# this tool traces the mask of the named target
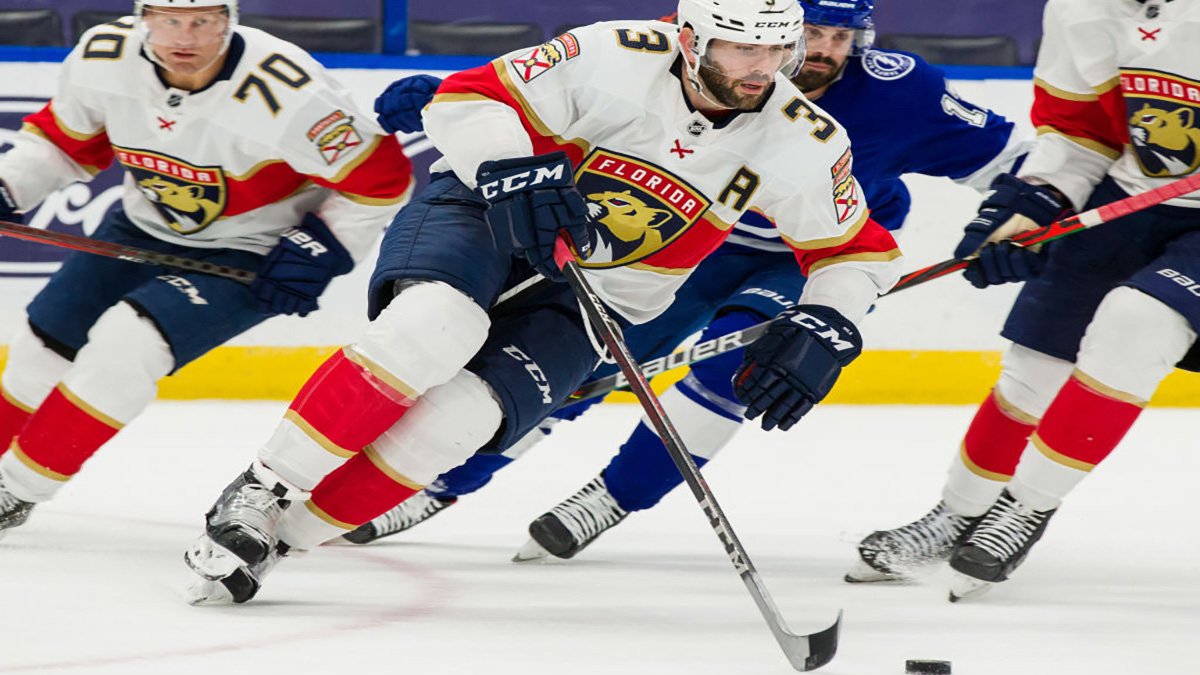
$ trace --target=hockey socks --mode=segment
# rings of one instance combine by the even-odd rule
[[[1014,473],[1028,439],[1037,424],[1036,419],[1012,406],[994,389],[977,411],[967,431],[959,454],[952,463],[942,497],[952,511],[963,516],[980,516],[992,505]]]
[[[683,480],[681,475],[659,437],[643,420],[639,422],[633,433],[602,473],[609,491],[620,507],[627,511],[636,511],[651,508]],[[706,458],[692,455],[698,467],[702,467],[708,462]]]
[[[122,423],[100,412],[79,398],[63,384],[52,392],[28,421],[12,444],[11,451],[0,458],[0,470],[4,473],[8,488],[23,500],[35,502],[49,500],[65,482],[79,472],[84,463],[122,428]]]
[[[1024,453],[1009,490],[1023,504],[1040,512],[1058,507],[1064,497],[1098,464],[1108,456],[1126,434],[1147,403],[1131,395],[1116,391],[1081,373],[1077,372],[1062,388],[1029,441],[1029,450]]]
[[[0,456],[7,451],[16,435],[20,432],[35,410],[20,403],[0,386]]]

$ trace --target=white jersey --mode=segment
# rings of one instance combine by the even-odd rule
[[[843,129],[780,74],[758,111],[731,114],[715,123],[691,107],[682,88],[677,26],[663,22],[622,21],[601,23],[571,31],[543,45],[513,52],[485,66],[449,76],[424,114],[426,130],[444,156],[433,169],[453,170],[461,181],[474,187],[478,165],[484,161],[564,150],[575,164],[577,185],[587,202],[597,229],[591,255],[581,263],[590,282],[612,307],[634,322],[645,322],[662,311],[694,268],[724,241],[743,214],[754,209],[770,219],[795,254],[815,296],[853,318],[864,315],[869,305],[898,278],[900,254],[891,236],[871,220],[860,187],[852,175],[849,139]]]
[[[230,248],[265,253],[278,243],[280,233],[300,223],[305,213],[314,213],[326,223],[356,260],[362,258],[411,192],[412,170],[397,141],[356,108],[348,94],[302,49],[255,29],[239,26],[230,43],[227,60],[216,80],[202,90],[190,92],[169,87],[145,54],[131,17],[89,30],[65,60],[57,94],[43,110],[28,117],[14,149],[0,157],[0,176],[23,211],[35,206],[51,192],[75,181],[85,181],[115,159],[126,168],[122,203],[129,220],[152,236],[172,243],[199,248]]]
[[[1035,72],[1034,123],[1039,133],[1038,142],[1020,170],[1020,177],[1035,177],[1059,188],[1078,209],[1085,203],[1095,185],[1108,174],[1127,193],[1138,194],[1200,170],[1200,3],[1190,0],[1050,0],[1045,8],[1044,35]],[[1177,206],[1200,207],[1200,194],[1195,193],[1166,203]]]

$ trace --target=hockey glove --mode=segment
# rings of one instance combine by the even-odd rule
[[[318,299],[333,278],[351,271],[354,265],[351,256],[322,221],[309,213],[300,225],[283,233],[279,242],[267,255],[262,266],[250,287],[260,311],[270,314],[297,314],[302,317],[318,308]]]
[[[747,408],[744,414],[748,420],[762,415],[762,429],[769,430],[776,427],[786,431],[829,393],[843,368],[861,354],[862,340],[855,325],[833,308],[820,305],[797,305],[778,314],[761,337],[745,349],[742,365],[734,376],[734,393]]]
[[[953,253],[956,258],[964,258],[977,252],[979,257],[968,265],[964,273],[967,280],[978,289],[992,285],[1025,280],[1038,274],[1043,266],[1043,258],[1040,252],[1018,246],[1006,240],[1023,232],[1046,226],[1065,215],[1068,209],[1065,199],[1053,189],[1028,183],[1008,174],[1001,174],[991,183],[991,190],[981,204],[976,217],[966,226],[963,237]]]
[[[431,101],[442,80],[436,77],[422,74],[403,78],[392,83],[375,99],[374,108],[379,124],[389,133],[401,132],[408,133],[420,132],[424,129],[421,114],[422,109]]]
[[[0,220],[4,220],[10,222],[23,223],[24,221],[22,214],[18,212],[17,204],[10,190],[4,182],[0,180]]]
[[[572,165],[563,151],[542,155],[483,162],[477,172],[478,193],[491,205],[486,215],[498,248],[522,254],[538,272],[549,279],[561,282],[564,278],[554,258],[554,248],[559,231],[565,229],[581,258],[586,258],[590,251],[587,204],[575,186]]]

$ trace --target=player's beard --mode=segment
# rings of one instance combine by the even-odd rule
[[[763,77],[761,83],[767,86],[761,94],[743,94],[738,92],[736,87],[739,82],[747,81],[756,83],[761,82],[751,78],[735,79],[727,77],[712,66],[702,66],[699,70],[699,77],[706,88],[716,102],[729,108],[740,110],[752,110],[758,107],[769,92],[770,79]]]
[[[804,92],[811,92],[831,84],[840,76],[848,60],[844,60],[840,65],[831,58],[822,56],[806,58],[805,64],[818,63],[829,66],[829,70],[824,72],[806,71],[802,68],[792,79],[793,83]]]

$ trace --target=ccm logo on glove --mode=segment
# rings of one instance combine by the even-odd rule
[[[844,339],[838,330],[813,315],[800,311],[790,317],[791,322],[807,329],[816,337],[822,338],[828,346],[839,352],[858,349],[858,344],[849,340]]]
[[[490,201],[500,196],[522,191],[549,181],[563,182],[565,167],[562,163],[551,166],[539,167],[534,170],[508,175],[498,180],[480,184],[479,189],[481,195]]]

